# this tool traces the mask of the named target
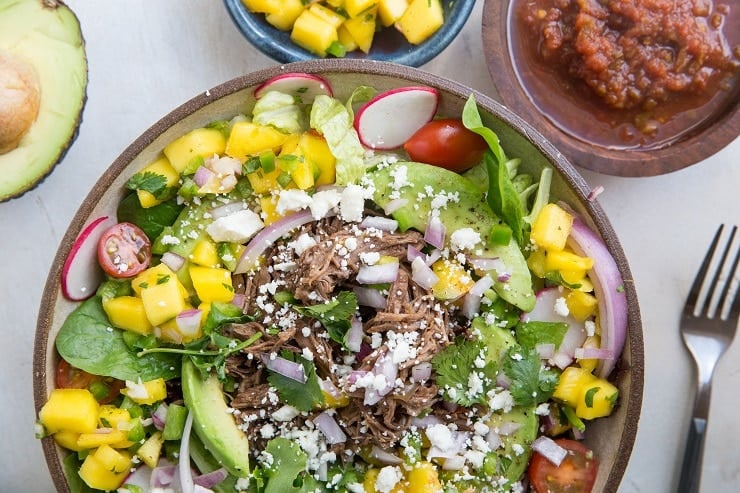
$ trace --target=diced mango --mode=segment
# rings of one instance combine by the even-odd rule
[[[137,449],[136,454],[145,464],[152,468],[156,467],[160,457],[163,444],[164,444],[164,440],[160,431],[156,431]]]
[[[257,170],[248,174],[247,175],[248,180],[254,192],[258,194],[264,194],[270,192],[270,191],[279,189],[278,178],[283,171],[276,167],[273,171],[267,173],[260,169]]]
[[[444,14],[440,0],[411,0],[410,4],[403,14],[396,22],[396,28],[402,33],[409,43],[414,44],[418,44],[426,40],[440,28],[444,22]]]
[[[79,475],[88,486],[95,489],[107,491],[116,490],[123,482],[129,473],[129,470],[132,465],[130,458],[125,452],[117,451],[111,447],[107,446],[102,446],[93,453],[87,455],[79,470]]]
[[[350,18],[354,18],[364,14],[371,9],[377,5],[378,0],[345,0],[344,5],[344,9],[350,17]]]
[[[319,56],[324,57],[332,43],[338,40],[337,30],[333,25],[309,10],[304,10],[295,21],[291,33],[291,40],[305,49],[314,53]]]
[[[62,447],[69,450],[78,451],[85,450],[76,443],[80,435],[79,433],[67,431],[62,430],[57,432],[52,435],[56,443]]]
[[[377,9],[371,6],[371,9],[356,17],[350,17],[343,25],[350,34],[361,51],[365,53],[369,52],[372,44],[376,29],[376,19]]]
[[[314,186],[328,185],[335,183],[336,163],[336,159],[331,151],[327,142],[322,136],[314,132],[307,132],[302,134],[296,152],[300,154],[318,170],[318,174],[314,180]]]
[[[340,44],[344,47],[347,52],[350,52],[358,49],[358,46],[354,39],[343,23],[337,30],[338,40]]]
[[[586,358],[582,359],[577,359],[577,362],[581,368],[587,371],[593,372],[596,368],[598,364],[599,360],[592,358]],[[600,348],[600,337],[597,335],[587,337],[582,346],[584,348]]]
[[[597,377],[587,370],[572,366],[566,368],[561,374],[557,385],[553,394],[553,398],[574,408],[576,407],[582,395],[582,389],[595,381]]]
[[[281,0],[276,3],[280,4],[278,10],[266,14],[266,21],[278,29],[285,31],[289,31],[304,8],[303,2],[300,0]]]
[[[416,493],[435,493],[443,490],[442,486],[439,480],[437,469],[431,462],[423,461],[414,465],[414,467],[406,473],[406,478],[408,482],[408,487],[405,491]]]
[[[578,290],[571,290],[565,298],[570,313],[577,321],[584,321],[594,316],[596,312],[598,304],[598,300],[593,294]]]
[[[242,3],[251,11],[257,13],[270,13],[275,12],[279,9],[279,5],[283,0],[242,0]]]
[[[98,422],[100,427],[107,428],[119,429],[126,430],[131,421],[131,416],[128,410],[111,405],[100,405]]]
[[[230,156],[243,161],[250,156],[256,155],[268,150],[277,151],[285,141],[289,135],[281,132],[275,128],[270,126],[261,125],[248,121],[238,121],[233,126],[229,138],[225,146],[225,153]]]
[[[147,335],[151,333],[153,328],[147,317],[144,305],[141,298],[133,296],[122,296],[120,297],[108,299],[103,302],[103,307],[110,322],[114,327],[135,332],[140,334]]]
[[[194,158],[206,158],[216,154],[223,154],[226,144],[226,140],[223,134],[219,130],[211,128],[199,128],[193,130],[172,142],[165,147],[163,152],[168,159],[173,168],[179,173],[185,171]]]
[[[219,258],[216,244],[208,238],[202,238],[195,246],[189,257],[190,261],[195,264],[206,267],[217,267],[220,262],[220,258]]]
[[[149,405],[164,400],[167,395],[166,382],[162,377],[144,382],[134,382],[126,381],[126,387],[120,392],[139,404],[145,404]]]
[[[336,29],[345,21],[345,17],[333,10],[319,3],[312,3],[308,9],[318,16],[322,18],[330,24]]]
[[[585,387],[583,397],[579,402],[575,410],[578,417],[589,420],[609,416],[611,413],[619,393],[617,388],[607,380],[599,378],[593,385]]]
[[[530,235],[530,239],[540,246],[550,251],[557,250],[563,250],[572,228],[573,216],[555,203],[549,203],[543,207],[533,222]]]
[[[272,195],[269,195],[260,197],[261,217],[266,226],[278,220],[282,217],[277,211],[277,197]]]
[[[179,180],[179,174],[170,163],[168,159],[163,156],[149,164],[139,172],[139,174],[152,173],[164,177],[166,182],[166,187],[177,187]],[[146,190],[137,190],[137,194],[140,204],[144,208],[149,208],[161,203],[162,201]]]
[[[92,433],[83,433],[78,436],[77,445],[82,449],[90,449],[97,448],[103,445],[113,446],[115,444],[119,444],[127,441],[127,434],[120,430],[103,430],[99,429]]]
[[[231,272],[223,268],[212,268],[197,266],[191,266],[189,269],[194,288],[199,299],[204,302],[228,302],[232,300],[234,296],[234,290],[231,277]]]
[[[131,285],[135,295],[140,296],[143,289],[147,288],[174,278],[182,295],[183,299],[188,296],[188,291],[181,283],[179,279],[167,265],[162,262],[143,271],[132,280]]]
[[[48,400],[39,412],[39,419],[41,423],[49,433],[55,433],[59,431],[66,431],[78,433],[91,433],[96,429],[99,415],[99,404],[91,392],[86,389],[79,389],[65,388],[52,390]]]
[[[452,260],[441,259],[432,264],[432,271],[440,278],[432,288],[432,293],[437,299],[444,300],[452,300],[457,299],[464,295],[475,283],[469,274],[460,263]]]
[[[562,274],[569,273],[574,280],[582,278],[593,267],[594,261],[589,257],[583,257],[567,250],[552,250],[547,253],[545,261],[545,267],[547,271],[558,271]]]
[[[408,7],[408,0],[379,0],[378,7],[378,15],[383,26],[386,27],[390,26],[400,19],[403,14]]]
[[[379,475],[380,470],[376,468],[372,468],[367,470],[364,477],[363,481],[363,485],[365,493],[376,493],[375,484]]]
[[[162,278],[156,283],[150,285],[141,291],[141,297],[147,318],[153,326],[157,326],[174,317],[187,308],[186,303],[180,288],[181,285],[177,279],[176,275],[172,274],[169,278]]]

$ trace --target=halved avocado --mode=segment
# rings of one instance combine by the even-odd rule
[[[85,101],[88,76],[84,41],[78,20],[74,13],[59,0],[0,0],[0,126],[3,130],[0,134],[0,202],[19,196],[35,186],[52,171],[76,137]]]

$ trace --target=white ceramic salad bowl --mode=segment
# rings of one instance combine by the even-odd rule
[[[435,88],[439,94],[438,115],[459,116],[468,98],[474,95],[484,124],[496,132],[508,156],[521,158],[521,171],[538,177],[544,167],[552,167],[551,200],[564,202],[602,239],[624,281],[620,288],[626,299],[626,335],[624,347],[609,378],[619,390],[619,398],[610,417],[590,421],[583,442],[594,451],[600,465],[593,491],[616,492],[631,454],[641,408],[643,385],[643,354],[642,329],[637,299],[628,264],[618,240],[606,216],[583,179],[567,160],[536,131],[520,118],[490,98],[452,81],[415,69],[394,64],[355,60],[319,60],[277,66],[233,79],[196,96],[161,119],[133,142],[105,172],[83,202],[63,238],[47,281],[39,314],[35,344],[33,381],[36,411],[41,411],[55,385],[55,374],[59,359],[54,342],[65,319],[80,304],[66,298],[62,290],[63,266],[73,249],[76,240],[87,225],[100,216],[115,216],[117,206],[127,191],[126,184],[132,176],[160,155],[164,146],[191,130],[217,120],[229,120],[239,113],[249,114],[255,102],[254,92],[262,83],[284,73],[318,74],[329,82],[336,98],[345,101],[357,86],[373,86],[378,92],[407,85]],[[68,453],[49,436],[41,440],[49,469],[60,493],[72,490],[64,474],[63,459]]]

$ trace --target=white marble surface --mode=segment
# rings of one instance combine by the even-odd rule
[[[49,492],[54,490],[38,442],[34,439],[31,360],[36,316],[47,271],[66,226],[92,184],[126,146],[156,120],[192,96],[237,75],[274,64],[245,41],[230,20],[220,0],[130,0],[123,2],[102,2],[94,0],[68,0],[84,27],[89,63],[88,100],[79,136],[63,162],[40,187],[0,207],[0,325],[4,340],[0,386],[5,393],[0,408],[0,492]],[[740,223],[740,138],[701,164],[669,175],[643,179],[610,177],[583,171],[590,186],[605,186],[600,199],[621,239],[631,266],[640,299],[644,324],[646,356],[643,412],[634,451],[620,489],[625,492],[666,492],[675,490],[693,388],[693,367],[677,331],[680,308],[704,250],[719,223]],[[703,491],[740,491],[740,420],[736,417],[740,406],[740,340],[735,343],[717,369],[704,468]],[[461,36],[443,54],[422,68],[454,79],[486,93],[496,95],[482,56],[480,21],[483,1],[479,1]]]

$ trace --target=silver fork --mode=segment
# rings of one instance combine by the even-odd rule
[[[719,249],[724,225],[720,225],[689,292],[680,321],[680,329],[684,343],[695,360],[698,384],[684,454],[678,489],[679,493],[698,492],[700,483],[705,436],[710,404],[712,378],[715,366],[733,340],[740,317],[740,291],[737,280],[739,275],[740,247],[734,241],[738,227],[732,227],[729,237]]]

